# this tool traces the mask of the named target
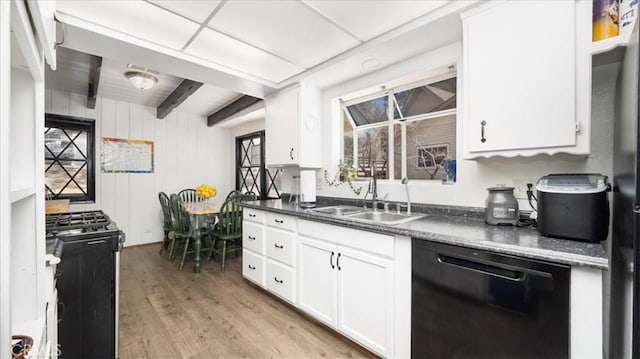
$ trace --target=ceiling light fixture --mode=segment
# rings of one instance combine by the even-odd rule
[[[124,74],[130,82],[131,82],[133,86],[140,90],[145,91],[153,88],[158,81],[156,77],[149,73],[140,71],[129,71]]]

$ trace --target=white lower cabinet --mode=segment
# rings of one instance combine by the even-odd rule
[[[267,289],[290,303],[295,304],[295,272],[293,268],[280,264],[275,261],[268,259],[266,267],[266,285]]]
[[[378,255],[367,252],[366,248],[354,248],[347,246],[349,237],[340,235],[327,240],[322,237],[322,232],[315,231],[314,238],[307,234],[299,234],[299,259],[298,266],[299,288],[298,307],[304,311],[376,353],[386,357],[394,356],[393,339],[394,331],[393,312],[394,308],[393,261]],[[347,235],[351,230],[325,225],[329,231],[344,231]],[[394,238],[390,236],[385,236],[392,246]],[[313,223],[312,228],[319,224]],[[336,241],[344,244],[336,244]]]
[[[339,247],[338,288],[338,329],[365,346],[382,355],[390,356],[393,339],[392,324],[393,298],[393,288],[392,284],[393,272],[392,261],[355,250]]]
[[[265,267],[264,258],[261,256],[249,250],[244,249],[243,254],[242,273],[244,277],[261,286],[265,285],[264,269]]]
[[[411,239],[352,229],[311,221],[275,213],[259,211],[252,209],[245,212],[243,227],[243,276],[342,334],[382,357],[410,357],[410,311]]]
[[[245,209],[243,212],[243,223],[242,242],[243,246],[242,269],[243,276],[247,279],[262,287],[265,287],[265,266],[266,266],[264,254],[265,254],[265,227],[263,223],[264,217],[264,213],[251,209]]]
[[[242,272],[244,277],[292,304],[296,305],[296,248],[295,217],[252,209],[245,209],[243,215],[243,257]]]
[[[298,300],[299,308],[303,310],[317,319],[333,327],[337,327],[337,272],[335,265],[337,246],[333,244],[308,238],[303,236],[299,236],[299,262],[298,266],[299,288],[299,296]]]

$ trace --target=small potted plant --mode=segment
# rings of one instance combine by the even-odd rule
[[[330,186],[337,187],[344,183],[347,183],[352,191],[357,195],[360,195],[362,189],[361,187],[355,188],[353,185],[352,181],[356,180],[357,176],[356,170],[353,166],[353,161],[349,160],[343,161],[341,160],[338,164],[338,172],[334,176],[332,180],[328,179],[328,172],[326,169],[324,172],[324,179],[326,183]]]

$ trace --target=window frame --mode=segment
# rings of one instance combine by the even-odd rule
[[[341,116],[345,116],[351,126],[353,133],[352,149],[353,157],[353,166],[358,169],[358,132],[373,128],[387,127],[388,142],[387,157],[387,176],[386,180],[395,180],[395,158],[394,153],[395,143],[395,125],[399,125],[401,142],[400,146],[401,170],[400,178],[407,176],[407,161],[403,159],[407,158],[407,141],[406,124],[414,122],[438,118],[453,115],[457,115],[458,105],[456,108],[443,110],[410,116],[396,119],[394,116],[395,109],[398,108],[398,113],[402,114],[394,94],[435,83],[453,78],[456,78],[456,84],[459,76],[456,65],[450,65],[447,72],[441,73],[414,81],[411,81],[388,88],[381,86],[379,90],[360,96],[346,100],[340,100],[340,104]],[[387,122],[382,122],[357,126],[347,107],[378,98],[385,94],[388,96],[387,118]],[[340,126],[341,144],[341,157],[344,161],[345,148],[344,150],[344,125]],[[425,181],[432,181],[428,180],[421,179]]]
[[[235,151],[236,155],[235,160],[235,190],[241,190],[241,184],[244,180],[241,178],[240,171],[241,168],[250,168],[252,167],[241,166],[243,160],[242,155],[242,142],[249,139],[260,138],[260,166],[254,166],[259,168],[259,193],[257,193],[257,199],[277,199],[281,198],[281,188],[276,187],[274,179],[279,175],[282,176],[282,169],[278,168],[272,177],[269,169],[265,166],[265,130],[261,130],[250,133],[244,134],[235,138]],[[279,196],[277,197],[269,197],[269,193],[272,186]],[[271,183],[267,188],[267,175],[271,179]]]
[[[95,184],[96,177],[95,168],[96,157],[95,156],[95,119],[84,118],[47,113],[45,113],[45,128],[58,128],[64,130],[82,131],[88,133],[87,138],[87,152],[86,156],[87,176],[87,193],[81,196],[66,194],[56,194],[47,187],[46,197],[51,196],[51,199],[69,199],[72,203],[95,202],[96,195]],[[53,166],[53,164],[57,163],[64,168],[65,167],[55,155],[51,156],[54,158],[48,158],[52,152],[44,146],[44,161],[53,160],[53,163],[44,169],[46,178],[46,171]]]

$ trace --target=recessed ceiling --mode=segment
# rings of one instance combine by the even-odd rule
[[[209,26],[216,30],[265,50],[299,66],[309,68],[327,59],[358,45],[360,41],[333,24],[315,11],[302,3],[293,1],[280,2],[276,5],[269,1],[234,1],[226,3],[210,22]]]
[[[182,0],[178,1],[174,0],[150,0],[149,2],[157,5],[167,10],[173,11],[175,13],[188,18],[199,23],[203,23],[211,13],[218,5],[222,1],[216,0],[210,0],[206,1],[200,0]]]
[[[355,1],[343,0],[339,1],[331,0],[307,0],[303,2],[345,29],[362,41],[367,41],[398,26],[439,8],[447,3],[447,0],[411,1],[402,0],[386,1]]]
[[[159,73],[154,75],[158,80],[157,84],[152,89],[145,91],[136,89],[125,76],[125,72],[130,71],[126,64],[107,58],[103,58],[97,95],[100,97],[157,107],[184,79],[167,74]],[[62,47],[57,48],[57,58],[58,66],[56,71],[52,71],[47,67],[45,78],[45,84],[47,88],[83,95],[87,95],[88,89],[90,55]],[[205,116],[225,106],[242,95],[232,91],[209,85],[203,85],[199,90],[179,106],[178,110],[198,115]],[[143,64],[135,64],[136,66],[145,68]]]
[[[288,0],[256,1],[132,1],[57,1],[57,8],[60,13],[140,40],[207,61],[214,68],[230,69],[229,73],[247,74],[246,78],[261,79],[272,86],[292,78],[389,31],[421,17],[443,6],[448,1],[381,1],[377,0],[347,1],[292,1]]]
[[[143,1],[83,1],[56,1],[57,9],[74,15],[87,21],[113,29],[159,45],[175,49],[181,49],[199,27],[198,24],[154,5]]]

